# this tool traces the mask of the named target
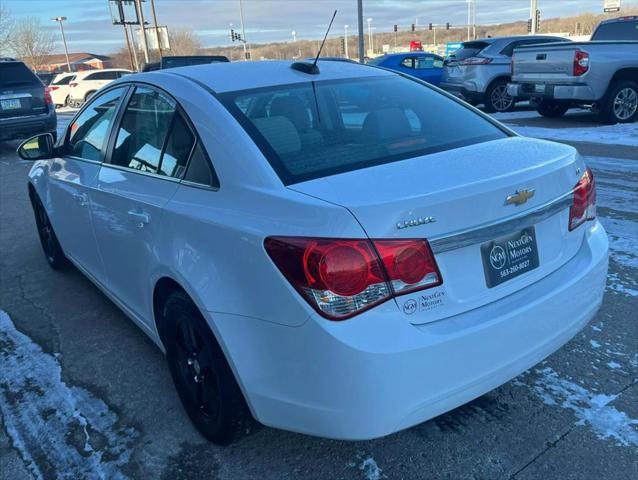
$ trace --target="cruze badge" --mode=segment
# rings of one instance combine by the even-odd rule
[[[400,222],[397,223],[396,226],[397,229],[403,229],[431,223],[433,223],[437,220],[432,216],[425,217],[420,217],[413,219]]]
[[[526,203],[529,199],[533,197],[535,193],[534,189],[525,189],[521,190],[517,190],[514,194],[506,196],[505,205],[513,204],[518,206]]]

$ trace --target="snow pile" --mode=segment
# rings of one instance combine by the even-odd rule
[[[66,385],[61,379],[61,368],[56,358],[46,353],[28,337],[17,330],[9,316],[0,309],[0,409],[4,418],[6,431],[28,467],[36,478],[53,478],[62,475],[66,478],[117,479],[127,478],[121,470],[130,460],[132,444],[138,435],[133,428],[122,425],[117,416],[104,402],[83,388]]]
[[[369,458],[365,459],[359,467],[359,470],[363,471],[365,475],[367,480],[379,480],[384,477],[382,474],[382,470],[380,469],[375,461],[372,457],[367,457]]]
[[[554,370],[548,367],[541,370],[536,370],[541,376],[535,383],[533,389],[546,405],[557,405],[573,411],[577,418],[576,425],[588,425],[600,439],[611,439],[619,445],[638,447],[638,420],[630,418],[624,413],[609,405],[618,395],[596,394],[587,390],[581,386],[568,380],[560,378]]]

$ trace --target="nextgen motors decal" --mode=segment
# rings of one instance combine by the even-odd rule
[[[443,305],[445,297],[445,291],[437,291],[430,293],[420,295],[418,299],[408,299],[403,304],[403,312],[407,315],[411,315],[417,312],[417,311],[422,312],[431,310]]]

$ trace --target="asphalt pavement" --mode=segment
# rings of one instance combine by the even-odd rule
[[[18,142],[0,142],[0,311],[0,350],[0,478],[10,480],[67,476],[71,478],[192,479],[535,479],[626,479],[638,477],[638,126],[600,126],[588,113],[575,111],[560,120],[548,120],[524,110],[495,116],[523,134],[533,133],[575,145],[594,171],[598,187],[598,213],[610,237],[610,268],[605,302],[595,319],[574,339],[542,363],[504,385],[462,407],[410,429],[375,441],[347,442],[315,438],[263,427],[228,448],[209,444],[193,429],[179,403],[161,352],[104,295],[74,268],[60,274],[51,270],[42,255],[27,194],[27,173],[31,163],[19,160],[14,152]],[[67,113],[59,115],[61,128],[71,117]]]

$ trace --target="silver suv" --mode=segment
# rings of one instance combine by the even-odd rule
[[[507,93],[507,85],[511,77],[511,60],[515,47],[526,45],[569,41],[560,37],[527,35],[480,39],[463,43],[461,48],[452,53],[444,62],[442,82],[440,87],[474,105],[482,103],[489,112],[501,112],[510,110],[517,100]]]

